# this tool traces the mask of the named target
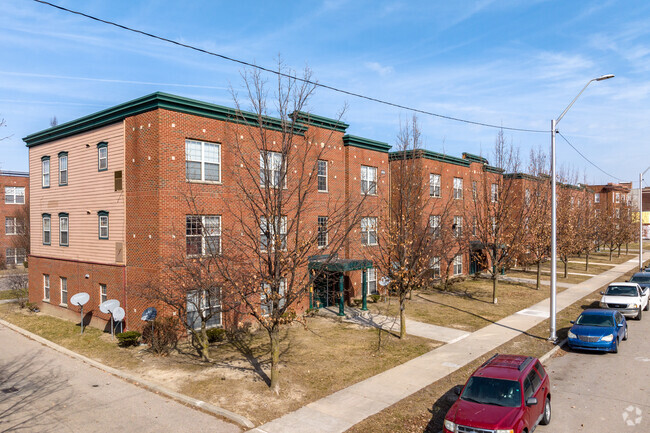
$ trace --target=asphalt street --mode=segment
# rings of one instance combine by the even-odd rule
[[[239,427],[155,394],[44,346],[0,325],[0,432],[14,431],[25,432],[101,432],[112,431],[135,432],[203,432],[222,433],[241,432]]]
[[[551,424],[547,426],[540,426],[535,432],[572,433],[578,432],[601,433],[623,432],[638,433],[650,431],[650,312],[645,312],[642,321],[628,320],[629,330],[629,339],[620,343],[618,354],[606,354],[583,352],[573,352],[563,348],[562,356],[551,359],[547,364],[547,370],[550,374],[552,389],[552,406],[553,412]]]

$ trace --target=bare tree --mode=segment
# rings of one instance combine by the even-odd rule
[[[16,300],[21,308],[25,308],[27,304],[28,300],[28,275],[24,273],[16,273],[10,275],[6,277],[8,281],[8,288],[10,292],[12,298]]]
[[[6,122],[4,118],[0,118],[0,128],[7,127]],[[2,141],[10,137],[11,136],[5,136],[3,137],[0,133],[0,141]]]
[[[23,252],[26,258],[30,253],[30,226],[29,217],[30,213],[29,208],[29,204],[25,204],[17,209],[13,215],[15,218],[15,235],[11,237],[11,241],[12,247]]]
[[[594,193],[585,187],[579,196],[577,205],[578,221],[577,219],[576,235],[578,239],[577,246],[578,252],[584,254],[585,258],[585,271],[588,271],[590,254],[596,247],[598,243],[598,220],[592,198]]]
[[[58,125],[58,121],[56,116],[52,116],[54,117],[50,118],[50,127],[54,127]]]

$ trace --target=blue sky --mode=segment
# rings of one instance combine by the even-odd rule
[[[195,1],[50,0],[56,4],[250,62],[272,67],[279,53],[287,65],[298,70],[308,64],[318,82],[392,102],[450,116],[511,127],[549,130],[551,119],[558,116],[589,79],[611,73],[617,78],[592,84],[558,126],[563,135],[597,165],[615,177],[632,181],[650,165],[650,79],[650,2],[643,0],[613,1],[438,1]],[[27,0],[4,0],[0,20],[0,115],[7,123],[0,131],[0,157],[1,170],[28,170],[28,154],[21,137],[47,128],[53,115],[62,123],[155,91],[162,91],[233,107],[229,86],[241,88],[240,65],[127,32]],[[333,118],[347,104],[343,120],[350,124],[349,133],[394,144],[401,120],[411,117],[409,112],[321,89],[310,99],[310,112]],[[497,130],[419,115],[426,149],[458,156],[467,151],[490,157]],[[558,164],[578,170],[590,184],[617,180],[593,168],[558,136]],[[531,148],[550,148],[550,134],[506,132],[506,136],[526,158]]]

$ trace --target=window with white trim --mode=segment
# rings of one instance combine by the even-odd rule
[[[454,215],[452,228],[454,236],[458,238],[462,236],[462,231],[463,217],[461,216],[455,216]]]
[[[477,199],[478,195],[478,188],[477,181],[472,181],[472,197],[475,201]]]
[[[492,236],[496,236],[497,232],[497,221],[495,216],[491,217],[492,227]]]
[[[284,164],[283,154],[278,152],[268,151],[260,151],[260,185],[276,188],[281,187],[286,187],[286,167]]]
[[[616,218],[620,218],[620,210],[619,208],[615,208],[615,216]]]
[[[108,169],[108,142],[101,142],[97,144],[98,156],[98,171],[104,171]]]
[[[361,194],[377,195],[377,167],[373,167],[361,165]]]
[[[435,278],[439,278],[441,274],[440,271],[440,258],[439,256],[435,256],[431,258],[429,266],[432,271],[432,277]]]
[[[202,318],[207,318],[206,323],[207,328],[219,327],[222,323],[221,318],[222,309],[220,300],[219,291],[215,290],[196,290],[188,292],[186,298],[186,304],[187,324],[194,329],[201,329]]]
[[[105,211],[98,211],[98,235],[99,239],[109,239],[109,212]]]
[[[328,166],[326,160],[318,160],[317,165],[318,163],[317,170],[318,170],[317,175],[317,185],[318,191],[323,192],[328,192]]]
[[[433,197],[441,197],[441,176],[438,174],[430,174],[430,196]]]
[[[491,183],[491,202],[495,203],[496,202],[498,201],[498,185],[497,183],[493,183],[492,185]]]
[[[42,187],[47,189],[50,185],[50,158],[49,156],[45,156],[41,158],[42,172]]]
[[[68,152],[61,152],[58,154],[59,176],[59,186],[64,186],[68,184]]]
[[[366,273],[367,281],[367,294],[372,295],[372,294],[376,294],[378,293],[377,286],[377,275],[376,268],[368,268]]]
[[[594,203],[600,203],[600,193],[594,193]]]
[[[24,264],[25,260],[25,250],[21,248],[7,248],[5,252],[5,262],[7,266],[11,266],[20,265]]]
[[[100,303],[102,303],[108,300],[107,291],[107,285],[105,284],[100,283],[99,285],[100,299]]]
[[[272,292],[271,285],[267,283],[262,283],[260,287],[260,303],[261,311],[263,316],[268,316],[272,314],[273,310]],[[283,308],[285,304],[286,300],[286,279],[282,278],[279,285],[278,290],[278,308]]]
[[[24,233],[24,224],[22,219],[15,217],[5,217],[5,235],[16,235]]]
[[[50,297],[50,275],[46,274],[43,274],[43,278],[44,300],[49,301]]]
[[[186,180],[192,180],[210,182],[221,182],[221,155],[220,151],[221,147],[219,143],[215,143],[186,139],[185,143],[186,155]]]
[[[377,245],[377,217],[365,217],[361,219],[361,241],[362,245]]]
[[[439,215],[430,215],[429,218],[429,229],[431,234],[433,238],[440,238],[441,216]]]
[[[260,224],[260,245],[261,251],[274,251],[278,244],[281,250],[286,250],[287,246],[287,216],[275,217],[274,223],[268,224],[266,217],[261,217]]]
[[[25,187],[5,187],[4,191],[5,193],[5,204],[25,204]]]
[[[463,197],[463,179],[461,178],[454,177],[453,180],[453,198],[456,199],[462,199]]]
[[[188,256],[204,256],[217,254],[221,254],[221,216],[215,215],[209,215],[205,216],[197,215],[186,215],[186,252]]]
[[[51,218],[50,214],[43,214],[42,217],[42,237],[43,245],[50,245],[51,243]]]
[[[69,246],[69,217],[67,213],[59,213],[59,246]]]
[[[618,192],[616,192],[615,197],[615,201],[616,203],[620,203],[621,194]]]
[[[327,247],[328,243],[328,216],[319,216],[317,221],[318,225],[318,247],[322,248]]]
[[[462,269],[463,262],[462,258],[463,259],[462,255],[459,254],[454,257],[453,262],[453,271],[454,275],[458,275],[462,274],[463,270]]]
[[[531,194],[529,189],[525,189],[525,204],[528,205],[530,204],[531,200]]]
[[[68,301],[68,299],[67,278],[63,277],[60,277],[60,303],[63,304],[67,305]]]

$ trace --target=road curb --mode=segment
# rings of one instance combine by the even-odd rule
[[[134,383],[151,391],[163,395],[180,402],[207,412],[227,419],[247,428],[254,428],[255,426],[250,420],[243,416],[227,410],[173,391],[157,384],[142,379],[129,373],[110,367],[72,351],[24,329],[0,319],[0,323],[10,329],[59,352],[79,360],[96,368],[128,381]]]
[[[563,346],[567,343],[568,339],[563,339],[565,340],[560,341],[557,345],[548,352],[541,357],[539,359],[542,364],[543,364],[552,356]]]

